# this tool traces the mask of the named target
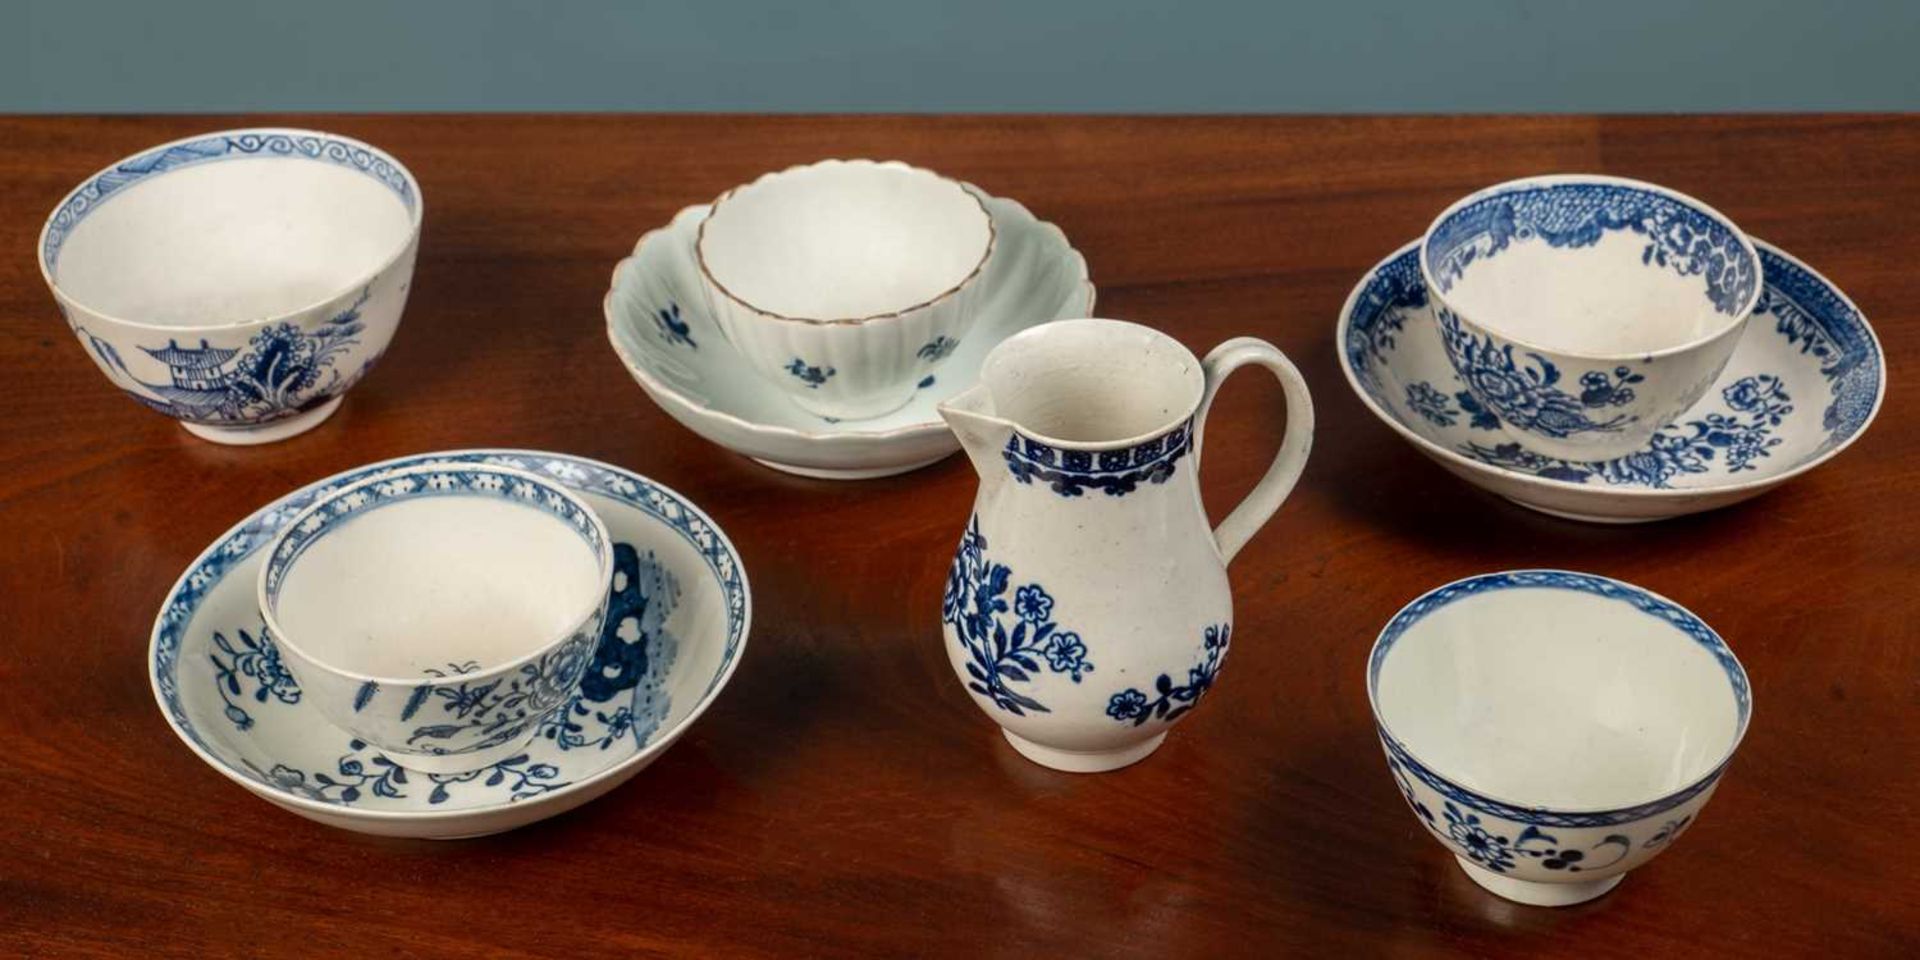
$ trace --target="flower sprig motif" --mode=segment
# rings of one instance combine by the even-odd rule
[[[1230,644],[1231,624],[1219,624],[1206,627],[1203,634],[1203,662],[1189,669],[1187,683],[1176,686],[1169,674],[1160,674],[1155,685],[1156,697],[1150,698],[1146,693],[1131,687],[1116,693],[1110,697],[1106,712],[1109,717],[1138,726],[1156,718],[1170,723],[1197,705],[1200,699],[1215,683],[1224,657]]]
[[[220,631],[213,632],[212,639],[217,652],[208,653],[213,666],[215,686],[224,703],[223,713],[237,730],[249,730],[255,722],[240,702],[248,698],[258,703],[265,703],[271,698],[285,704],[296,704],[301,698],[301,689],[282,661],[278,650],[265,628],[260,628],[256,636],[243,629],[236,629],[232,641]],[[249,693],[241,678],[253,680],[253,688]]]
[[[1056,600],[1037,582],[1014,588],[1011,610],[1006,596],[1011,580],[1011,568],[986,559],[987,542],[975,516],[970,523],[952,565],[943,600],[943,620],[954,627],[956,637],[970,655],[966,667],[969,689],[1010,713],[1051,712],[1043,703],[1009,685],[1030,683],[1046,670],[1068,676],[1075,684],[1094,671],[1085,641],[1075,632],[1060,629],[1052,618]],[[1010,625],[1000,615],[1009,612],[1015,614]]]

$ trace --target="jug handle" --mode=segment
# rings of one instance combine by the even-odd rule
[[[1213,531],[1223,562],[1230,562],[1251,537],[1269,520],[1293,489],[1305,466],[1312,442],[1314,415],[1310,394],[1302,375],[1281,351],[1265,341],[1249,337],[1239,337],[1225,341],[1208,353],[1202,363],[1205,387],[1193,430],[1195,467],[1198,472],[1205,427],[1211,407],[1221,384],[1237,369],[1251,363],[1266,367],[1282,383],[1287,409],[1287,423],[1279,452],[1265,474],[1252,490]]]

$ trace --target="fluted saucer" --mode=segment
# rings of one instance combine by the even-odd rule
[[[609,340],[635,380],[663,410],[702,437],[775,469],[810,477],[848,479],[888,476],[927,466],[959,450],[958,443],[936,412],[936,404],[973,384],[986,353],[1004,338],[1042,322],[1091,315],[1095,295],[1085,261],[1056,226],[1036,219],[1023,205],[968,187],[981,196],[992,217],[997,242],[979,282],[978,320],[965,338],[938,347],[951,353],[904,407],[879,418],[843,422],[802,410],[751,368],[718,327],[706,308],[694,251],[695,236],[708,207],[686,207],[667,226],[647,233],[616,267],[604,305]]]

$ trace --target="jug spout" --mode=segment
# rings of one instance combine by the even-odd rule
[[[974,465],[983,487],[996,485],[1008,474],[1001,466],[1001,450],[1009,440],[1014,428],[1012,423],[995,415],[993,396],[986,384],[980,383],[938,404],[937,410],[950,427]]]

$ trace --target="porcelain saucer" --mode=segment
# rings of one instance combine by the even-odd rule
[[[1872,421],[1884,396],[1884,367],[1878,340],[1859,309],[1831,282],[1798,260],[1758,239],[1765,289],[1732,358],[1705,397],[1638,452],[1603,462],[1577,462],[1541,456],[1522,447],[1494,415],[1477,404],[1448,362],[1418,264],[1418,242],[1407,244],[1366,273],[1343,306],[1336,336],[1348,382],[1373,413],[1430,458],[1466,481],[1535,510],[1572,519],[1609,523],[1643,522],[1714,509],[1758,495],[1830,459],[1856,439]]]
[[[889,476],[926,466],[960,449],[934,407],[974,383],[986,353],[1005,337],[1044,322],[1091,315],[1095,296],[1085,261],[1056,226],[1038,220],[1017,201],[992,197],[969,185],[984,201],[993,219],[998,244],[980,280],[977,324],[904,407],[877,419],[838,422],[802,410],[751,369],[707,313],[693,252],[694,237],[709,207],[702,205],[682,209],[669,226],[647,233],[616,269],[604,305],[609,340],[633,377],[663,410],[702,437],[773,468],[809,477],[851,479]]]
[[[390,836],[453,838],[498,833],[561,813],[606,793],[656,759],[704,712],[732,676],[745,646],[752,612],[746,573],[725,534],[684,497],[637,474],[595,461],[535,451],[474,450],[417,455],[362,467],[308,485],[255,512],[211,544],[175,583],[156,619],[149,654],[150,677],[158,704],[177,735],[204,761],[251,792],[300,816],[343,829]],[[430,775],[404,769],[327,721],[305,697],[264,626],[253,591],[262,555],[277,531],[315,500],[346,484],[395,469],[440,462],[503,464],[554,479],[583,498],[602,518],[615,543],[612,594],[598,647],[577,695],[545,720],[527,750],[472,772]],[[447,697],[423,707],[459,719],[488,706]]]

